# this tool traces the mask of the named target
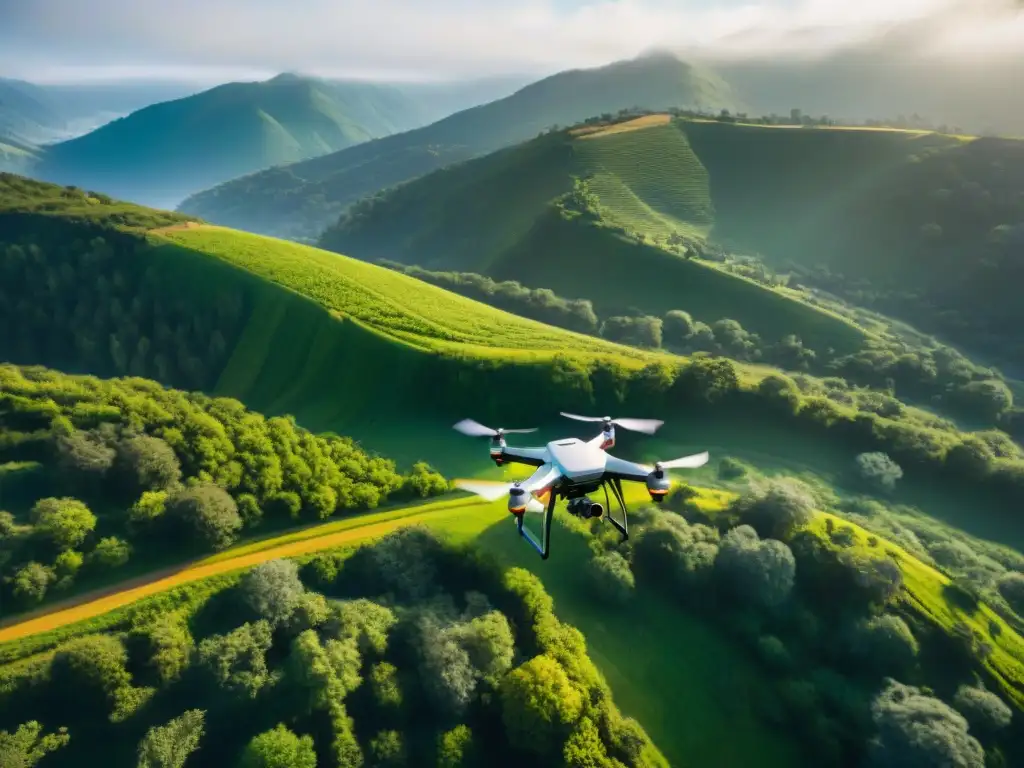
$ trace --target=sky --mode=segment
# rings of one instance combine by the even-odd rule
[[[1024,0],[516,0],[164,0],[0,0],[0,75],[42,82],[67,82],[131,78],[188,80],[195,82],[262,78],[284,71],[327,76],[388,80],[457,79],[509,74],[542,75],[569,68],[596,66],[654,49],[669,49],[703,60],[822,56],[890,42],[893,54],[950,62],[1024,57]]]

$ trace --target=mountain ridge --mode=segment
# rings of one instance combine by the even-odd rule
[[[650,55],[595,68],[563,71],[529,84],[506,98],[467,109],[416,130],[376,140],[324,156],[245,176],[190,196],[178,208],[218,223],[261,233],[307,240],[316,237],[348,204],[365,195],[417,177],[441,167],[524,141],[558,124],[572,124],[593,116],[638,106],[659,109],[690,104],[718,108],[735,108],[736,104],[727,83],[705,70],[668,55]]]

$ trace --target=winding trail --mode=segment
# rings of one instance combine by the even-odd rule
[[[495,521],[495,514],[487,514],[489,505],[473,498],[435,503],[327,523],[296,531],[291,531],[267,540],[246,543],[213,556],[163,569],[50,604],[30,613],[17,615],[0,622],[0,643],[16,640],[96,617],[141,599],[183,584],[283,557],[294,557],[358,542],[383,535],[406,525],[443,519],[446,515],[464,517],[472,506],[478,508],[479,526],[484,527]]]

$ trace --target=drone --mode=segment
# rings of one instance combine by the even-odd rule
[[[622,481],[645,482],[652,501],[660,504],[670,489],[671,481],[665,472],[672,469],[701,467],[710,460],[707,452],[656,463],[651,466],[626,461],[606,453],[615,445],[615,427],[652,435],[665,422],[647,419],[592,417],[560,412],[562,416],[579,421],[602,423],[602,432],[588,441],[572,438],[551,441],[545,447],[508,447],[505,435],[532,433],[538,429],[492,429],[468,418],[455,424],[454,429],[470,437],[490,437],[490,457],[499,468],[508,462],[538,467],[526,480],[510,483],[457,480],[455,486],[493,502],[508,493],[508,511],[514,516],[518,532],[546,561],[550,553],[550,529],[556,502],[560,497],[567,500],[566,510],[580,519],[605,518],[620,532],[622,542],[628,539],[627,509],[622,490]],[[523,524],[526,513],[544,514],[540,540]],[[608,492],[610,487],[621,511],[621,521],[612,516]],[[605,505],[591,499],[588,495],[604,488]]]

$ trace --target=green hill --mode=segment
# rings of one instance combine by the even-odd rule
[[[183,215],[152,210],[5,174],[0,177],[0,241],[5,247],[0,280],[0,359],[104,376],[135,375],[156,379],[165,385],[229,395],[269,414],[293,413],[302,421],[361,437],[369,434],[405,447],[402,458],[415,459],[420,448],[393,429],[406,418],[432,422],[442,434],[452,422],[437,424],[475,403],[481,416],[529,412],[560,386],[565,403],[585,408],[590,384],[571,366],[605,360],[627,372],[670,355],[634,349],[524,319],[380,267],[293,243],[191,222]],[[565,368],[561,384],[550,382],[551,365],[566,353],[576,362]]]
[[[1019,371],[1024,363],[1024,347],[1018,331],[1024,315],[1017,288],[1024,277],[1024,142],[1007,139],[958,137],[911,131],[813,129],[805,130],[693,122],[686,129],[691,145],[709,172],[716,215],[714,237],[759,252],[775,265],[796,264],[805,280],[911,322],[923,330],[939,334]]]
[[[430,172],[444,166],[524,141],[555,125],[569,125],[597,115],[640,106],[659,110],[673,106],[735,107],[735,102],[727,85],[712,74],[665,55],[653,55],[594,69],[566,71],[532,84],[503,99],[457,113],[423,128],[375,141],[322,157],[234,180],[189,198],[178,209],[217,223],[256,232],[299,239],[313,239],[351,203],[368,194]]]
[[[676,120],[654,115],[604,128],[594,125],[553,135],[416,180],[359,202],[322,236],[321,245],[363,258],[386,259],[437,269],[475,271],[593,301],[600,315],[630,306],[657,313],[676,307],[689,310],[707,322],[725,316],[736,318],[747,328],[774,337],[780,330],[807,338],[791,318],[761,312],[745,298],[737,303],[729,288],[708,292],[710,277],[702,274],[685,290],[682,274],[702,265],[671,262],[650,249],[599,236],[579,220],[569,224],[551,210],[550,201],[573,190],[571,176],[582,178],[603,224],[641,237],[645,244],[689,243],[699,255],[707,241],[744,253],[761,255],[773,269],[795,271],[796,282],[822,288],[905,321],[1018,371],[1024,363],[1024,346],[1016,330],[1024,319],[1016,288],[1024,276],[1024,142],[882,129],[822,128],[797,129],[702,120]],[[638,268],[616,272],[613,281],[593,268],[596,253],[619,253],[619,258],[601,260],[602,268],[629,263],[668,263],[659,281]],[[687,300],[666,303],[657,297],[668,291]]]
[[[675,235],[691,241],[702,239],[714,220],[708,173],[689,144],[683,125],[659,114],[608,126],[591,126],[549,134],[526,143],[436,172],[356,204],[320,241],[323,247],[370,260],[385,259],[441,270],[462,270],[520,282],[532,288],[549,287],[568,298],[590,299],[599,317],[626,314],[632,307],[659,316],[672,309],[684,309],[706,324],[729,317],[772,342],[794,332],[813,348],[852,351],[865,342],[865,333],[841,319],[763,286],[653,245]],[[600,221],[566,212],[554,202],[574,193],[574,178],[583,178],[600,212]],[[624,232],[642,232],[649,241],[640,244],[622,236]]]
[[[332,84],[286,73],[266,82],[226,84],[191,96],[146,107],[80,137],[52,146],[34,170],[35,176],[50,181],[92,188],[116,196],[171,207],[193,192],[241,175],[272,166],[321,155],[419,124],[420,107],[394,88],[356,83]]]

